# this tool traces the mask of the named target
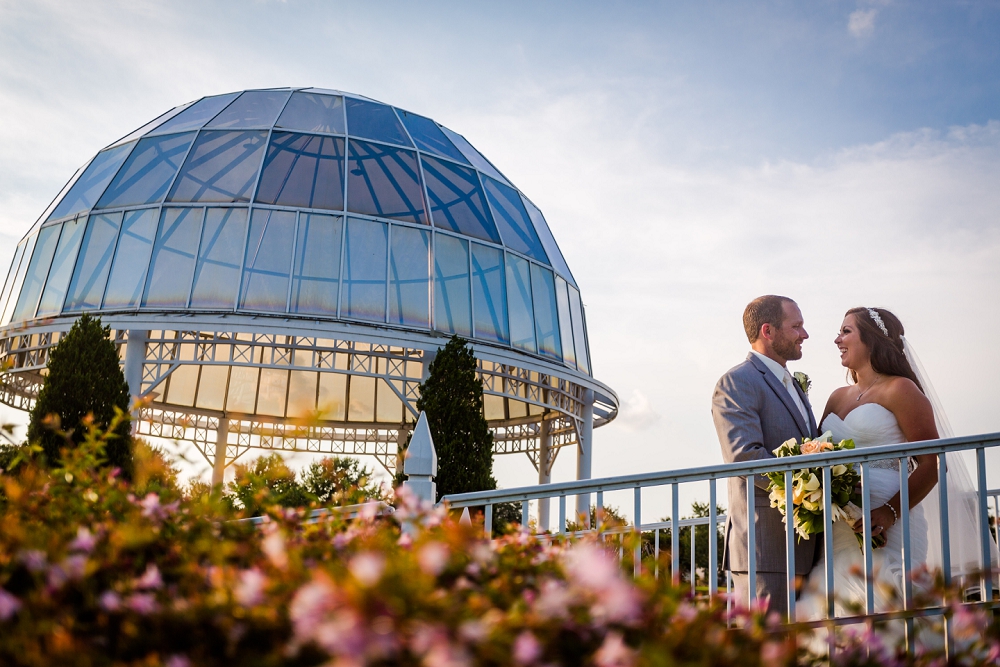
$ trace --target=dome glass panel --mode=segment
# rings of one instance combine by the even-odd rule
[[[531,270],[532,290],[537,344],[539,353],[557,359],[562,359],[561,344],[557,316],[557,307],[553,275],[551,271],[536,264],[531,264]]]
[[[319,209],[342,210],[344,199],[344,139],[294,133],[274,132],[268,147],[260,182],[255,200],[262,203]]]
[[[114,259],[104,299],[104,308],[129,308],[138,306],[141,298],[157,226],[157,209],[144,209],[125,213]]]
[[[378,144],[351,140],[349,144],[349,163],[347,209],[352,212],[426,224],[422,191],[415,152]]]
[[[185,308],[187,304],[199,244],[204,208],[163,208],[151,257],[144,298],[142,303],[143,307],[170,307]]]
[[[505,297],[503,252],[499,249],[476,243],[471,243],[472,253],[471,259],[472,267],[473,301],[475,320],[475,337],[500,343],[509,343]]]
[[[155,134],[173,133],[199,129],[239,96],[239,93],[228,94],[204,98],[154,130]]]
[[[81,216],[73,220],[66,221],[62,226],[62,230],[52,263],[38,307],[36,317],[48,316],[59,313],[63,306],[68,286],[85,228],[85,217]]]
[[[288,211],[258,210],[254,211],[246,252],[246,267],[243,274],[243,289],[240,300],[240,307],[245,309],[278,312],[285,312],[289,286],[289,278],[295,234],[296,213]]]
[[[548,263],[548,259],[543,249],[518,192],[511,188],[493,179],[485,178],[484,183],[489,201],[503,241],[506,246],[544,263]]]
[[[576,356],[573,337],[572,321],[570,312],[569,297],[567,282],[557,275],[555,279],[556,298],[558,307],[559,327],[561,335],[561,344],[564,361],[572,367],[576,367]]]
[[[194,104],[194,101],[178,106],[163,114],[129,134],[115,142],[112,146],[116,146],[136,140],[150,133],[154,129],[182,112]]]
[[[575,288],[569,287],[570,306],[573,328],[577,367],[584,372],[590,374],[591,370],[590,366],[588,348],[586,340],[584,314],[580,294]]]
[[[386,314],[387,224],[355,218],[350,218],[348,222],[345,245],[341,313],[344,317],[384,323]]]
[[[24,257],[25,248],[29,245],[28,241],[23,241],[17,245],[12,263],[9,269],[2,293],[0,293],[0,324],[5,325],[7,322],[6,313],[11,295],[16,292],[18,279],[24,275],[21,270],[22,258],[26,265],[27,261]]]
[[[13,314],[12,321],[17,321],[30,319],[34,316],[45,279],[49,271],[58,240],[62,225],[57,224],[48,227],[44,227],[39,231],[37,238]]]
[[[435,328],[442,332],[470,337],[472,333],[469,250],[467,241],[444,234],[437,234],[435,240],[434,262],[435,266],[434,280],[435,302]]]
[[[296,239],[295,261],[292,278],[290,310],[295,313],[336,316],[339,287],[341,256],[341,245],[343,233],[343,217],[316,214],[300,214]]]
[[[194,132],[184,134],[142,139],[138,144],[99,201],[98,208],[109,208],[154,203],[162,200],[174,178],[195,136]]]
[[[65,305],[67,311],[99,308],[101,305],[117,242],[123,216],[122,212],[90,216]]]
[[[232,309],[237,294],[246,232],[247,208],[207,208],[195,271],[190,304],[192,308]]]
[[[481,172],[505,184],[509,184],[506,178],[462,136],[444,127],[440,127],[442,131],[452,143],[456,146],[469,162]]]
[[[295,92],[291,97],[274,127],[300,131],[339,134],[345,134],[345,122],[343,102],[343,98],[339,96],[315,94],[300,92]]]
[[[422,328],[430,328],[430,274],[429,270],[430,250],[430,233],[425,230],[394,224],[391,229],[391,246],[389,276],[389,323]]]
[[[387,105],[380,104],[354,98],[347,98],[345,102],[348,132],[351,136],[410,147],[412,145],[392,108]]]
[[[434,226],[500,244],[500,238],[495,226],[479,181],[479,177],[474,170],[449,162],[424,156],[422,160],[432,218]]]
[[[446,136],[433,120],[413,113],[397,109],[398,114],[405,126],[410,136],[416,144],[418,148],[424,151],[455,160],[464,164],[470,164],[464,156]]]
[[[522,195],[522,200],[532,222],[542,246],[554,269],[575,286],[576,284],[571,272],[553,236],[541,211]]]
[[[534,319],[532,303],[530,265],[528,261],[514,255],[506,254],[506,275],[508,312],[511,343],[514,347],[530,352],[536,352]]]
[[[66,217],[92,208],[120,168],[128,156],[135,143],[130,143],[106,150],[97,154],[85,171],[67,193],[49,216],[50,220]]]
[[[289,97],[289,91],[249,91],[244,93],[208,123],[205,127],[216,129],[260,127],[268,127],[272,126]]]
[[[248,131],[244,132],[202,131],[192,148],[171,191],[169,200],[176,202],[248,202],[257,177],[266,141],[267,132]]]

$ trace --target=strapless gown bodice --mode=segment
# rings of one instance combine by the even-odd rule
[[[868,447],[907,442],[894,414],[888,409],[877,403],[867,403],[858,406],[843,419],[833,412],[822,423],[821,430],[831,432],[834,442],[849,439],[853,440],[856,448]],[[898,460],[891,459],[872,462],[871,467],[898,470]]]

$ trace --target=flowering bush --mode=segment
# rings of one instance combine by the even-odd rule
[[[239,520],[246,515],[216,494],[183,495],[162,457],[137,455],[135,481],[126,484],[114,470],[99,467],[105,435],[93,428],[82,444],[64,455],[60,469],[44,470],[27,455],[13,470],[0,475],[0,665],[338,665],[526,665],[784,665],[807,659],[760,609],[727,611],[723,602],[696,602],[681,588],[646,574],[633,580],[599,540],[549,543],[521,533],[490,542],[482,538],[482,526],[461,524],[401,492],[394,516],[379,517],[374,510],[348,522],[331,513],[329,521],[309,523],[306,510],[264,504],[262,525]],[[996,630],[984,615],[972,611],[963,625],[994,639],[977,643],[976,661],[990,657],[980,649],[996,645]]]

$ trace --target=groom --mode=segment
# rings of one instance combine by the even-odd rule
[[[800,359],[802,342],[808,338],[801,313],[795,302],[786,297],[767,295],[753,300],[744,311],[743,322],[752,349],[746,360],[723,375],[716,386],[712,402],[712,413],[725,462],[738,462],[774,458],[772,450],[788,439],[816,436],[816,425],[809,399],[786,368],[787,361]],[[786,531],[779,510],[770,506],[766,477],[758,474],[755,479],[755,513],[756,595],[760,598],[770,597],[769,610],[787,614]],[[725,537],[724,563],[732,573],[738,600],[747,603],[749,590],[748,563],[747,477],[731,477],[728,482],[729,506]],[[797,541],[795,552],[795,575],[804,576],[811,570],[819,539]]]

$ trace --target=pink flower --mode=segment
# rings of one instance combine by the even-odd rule
[[[788,656],[788,647],[785,643],[778,641],[765,641],[761,647],[761,662],[765,665],[779,665],[787,662]]]
[[[239,576],[239,581],[234,591],[234,595],[239,604],[245,607],[251,607],[260,604],[264,598],[264,590],[268,582],[268,577],[257,568],[242,571]]]
[[[176,654],[168,657],[164,664],[164,667],[190,667],[191,663],[187,656]]]
[[[29,571],[38,573],[47,567],[47,557],[45,552],[38,550],[24,550],[19,555],[19,559]]]
[[[587,543],[581,543],[571,548],[564,557],[564,564],[569,580],[591,590],[600,591],[622,578],[617,564],[606,551],[593,544]]]
[[[22,605],[19,599],[0,587],[0,623],[9,619],[21,609]]]
[[[534,605],[535,610],[542,619],[564,619],[569,617],[569,606],[575,602],[575,597],[562,582],[550,579],[542,582],[540,593]]]
[[[512,651],[514,660],[517,664],[524,665],[535,663],[541,655],[542,648],[535,636],[530,631],[523,631],[515,640]]]
[[[337,603],[336,592],[329,580],[325,577],[316,577],[310,582],[301,587],[295,594],[290,604],[289,615],[292,622],[296,639],[303,642],[311,639],[326,615],[334,609]]]
[[[348,568],[354,577],[362,586],[367,588],[377,584],[381,578],[385,568],[386,563],[385,559],[382,555],[370,552],[366,552],[354,556],[349,563]]]
[[[60,567],[67,578],[71,580],[78,580],[83,578],[86,573],[86,568],[88,560],[86,556],[81,554],[77,554],[66,557],[60,564]]]
[[[151,614],[157,611],[158,605],[154,595],[149,593],[137,593],[128,597],[125,603],[127,608],[141,615],[146,615]]]
[[[815,454],[829,451],[833,451],[834,447],[832,443],[824,441],[819,441],[812,440],[803,443],[800,448],[801,454]]]
[[[90,553],[96,545],[97,539],[89,530],[88,527],[80,526],[74,539],[69,546],[70,551],[81,551],[85,553]]]
[[[449,557],[449,551],[447,545],[439,542],[430,542],[421,547],[417,554],[417,558],[419,566],[423,572],[431,576],[437,576],[444,570],[447,565]]]
[[[273,566],[279,569],[285,569],[288,563],[288,559],[286,549],[286,541],[284,536],[278,529],[274,528],[269,533],[262,542],[261,547],[264,553]]]
[[[162,578],[157,566],[151,563],[147,567],[143,575],[138,579],[134,581],[134,587],[139,590],[155,590],[161,588],[163,584]]]
[[[116,611],[121,607],[121,600],[118,594],[113,591],[109,590],[106,591],[99,597],[98,602],[99,606],[105,611],[111,612]]]
[[[617,632],[610,632],[594,656],[595,662],[599,667],[629,667],[635,663],[635,651],[631,649],[624,643],[622,635]]]

